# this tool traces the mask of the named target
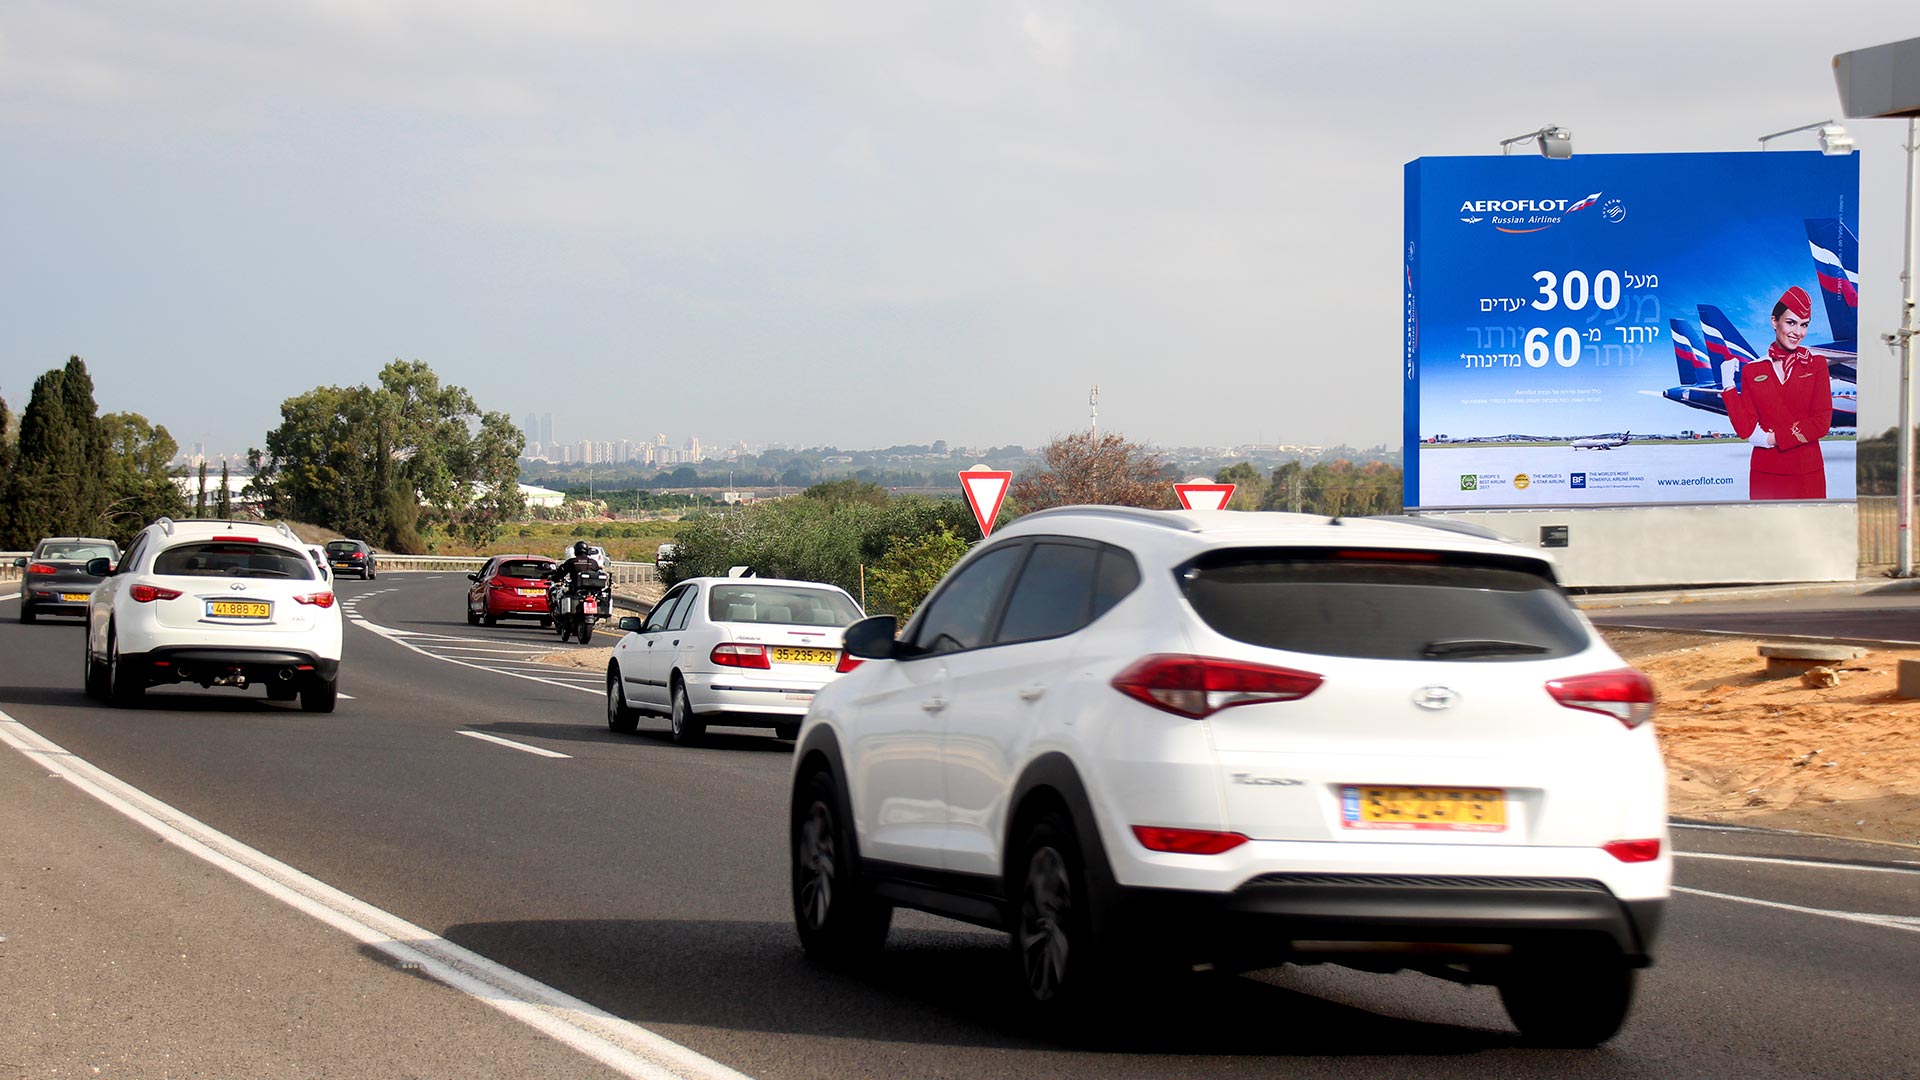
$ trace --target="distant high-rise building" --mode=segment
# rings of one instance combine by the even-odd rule
[[[688,462],[698,463],[703,460],[700,441],[697,436],[690,436],[686,441],[685,448]]]
[[[544,413],[540,419],[539,441],[544,445],[551,446],[553,442],[553,419],[551,413]]]
[[[528,413],[524,415],[522,428],[525,442],[530,444],[540,441],[536,414]]]
[[[577,459],[581,464],[594,464],[594,444],[589,440],[583,440],[578,443],[577,450]]]

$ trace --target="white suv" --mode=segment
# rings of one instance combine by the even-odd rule
[[[1616,1033],[1631,1004],[1637,968],[1646,966],[1671,882],[1664,772],[1652,728],[1652,685],[1611,651],[1566,599],[1543,555],[1475,530],[1406,519],[1336,519],[1284,514],[1079,507],[1033,513],[996,532],[950,572],[897,639],[890,615],[849,626],[846,650],[869,661],[818,692],[796,747],[790,822],[791,882],[797,929],[810,956],[852,962],[882,945],[894,905],[1009,930],[1028,1005],[1045,1019],[1076,1018],[1119,975],[1207,964],[1226,971],[1329,961],[1376,972],[1409,969],[1498,988],[1511,1018],[1530,1040],[1592,1046]]]
[[[179,683],[245,688],[251,683],[264,683],[269,700],[288,701],[297,696],[306,711],[331,712],[335,707],[342,642],[342,618],[329,582],[323,579],[307,549],[284,524],[194,520],[176,522],[163,517],[140,533],[89,600],[83,680],[88,694],[125,706],[139,703],[147,686]],[[106,559],[90,564],[90,570],[107,574]]]

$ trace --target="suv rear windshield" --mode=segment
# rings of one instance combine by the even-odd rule
[[[713,621],[844,627],[862,617],[860,610],[845,594],[832,590],[787,586],[716,585],[709,592],[709,619]]]
[[[357,542],[348,540],[338,540],[327,543],[326,547],[329,552],[336,553],[350,553],[360,550],[361,545]]]
[[[1589,634],[1560,590],[1533,561],[1423,551],[1241,550],[1211,553],[1181,568],[1180,583],[1188,602],[1207,625],[1225,636],[1260,646],[1308,654],[1369,659],[1482,662],[1544,659],[1573,655],[1589,646]]]
[[[295,579],[312,579],[316,576],[313,566],[303,553],[268,544],[214,541],[182,544],[160,552],[155,558],[153,572],[158,575],[175,576],[220,576]]]

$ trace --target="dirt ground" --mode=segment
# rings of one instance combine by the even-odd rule
[[[1771,676],[1757,650],[1763,640],[1633,631],[1605,631],[1614,648],[1654,681],[1660,698],[1655,724],[1667,762],[1671,811],[1677,817],[1920,844],[1920,701],[1895,697],[1898,661],[1920,658],[1920,650],[1870,650],[1864,657],[1832,665],[1839,683],[1824,689],[1806,686],[1798,675]]]
[[[1639,631],[1604,631],[1615,650],[1654,680],[1661,702],[1654,722],[1667,763],[1671,812],[1678,817],[1920,845],[1920,701],[1895,697],[1899,659],[1920,659],[1920,650],[1870,650],[1864,657],[1836,664],[1837,686],[1810,688],[1797,675],[1771,676],[1757,650],[1761,640]],[[573,648],[544,657],[546,663],[589,670],[605,669],[611,647]]]

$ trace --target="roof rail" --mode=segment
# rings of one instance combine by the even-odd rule
[[[1024,514],[1018,521],[1025,521],[1049,516],[1068,515],[1084,515],[1113,517],[1180,531],[1199,531],[1199,526],[1168,511],[1116,505],[1082,504],[1049,508]]]
[[[175,523],[169,516],[161,516],[153,523],[162,527],[164,533],[170,536],[173,534]]]

